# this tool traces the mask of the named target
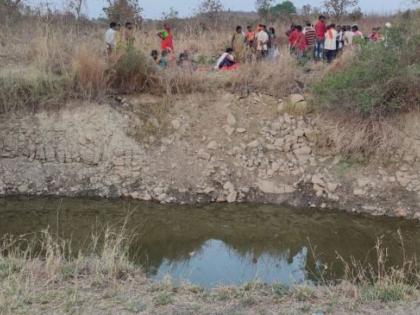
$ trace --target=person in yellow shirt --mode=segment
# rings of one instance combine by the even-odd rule
[[[125,25],[124,32],[123,37],[124,35],[124,41],[126,45],[127,48],[130,48],[134,46],[135,38],[135,31],[133,23],[129,22],[126,22]]]

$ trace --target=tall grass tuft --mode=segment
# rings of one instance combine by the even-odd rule
[[[105,95],[108,86],[107,77],[107,64],[104,58],[85,45],[86,46],[81,46],[73,60],[73,67],[72,72],[74,73],[75,89],[85,97],[90,98],[97,96],[101,96]]]
[[[415,257],[413,258],[407,257],[405,253],[404,243],[400,232],[403,261],[401,266],[393,266],[388,263],[389,257],[387,249],[383,247],[381,239],[378,239],[375,247],[376,255],[376,265],[363,266],[361,262],[353,259],[346,261],[342,256],[337,256],[344,266],[345,274],[344,280],[352,282],[358,290],[358,294],[359,298],[365,301],[379,300],[383,302],[393,302],[403,300],[409,297],[417,290],[420,279],[418,265]]]

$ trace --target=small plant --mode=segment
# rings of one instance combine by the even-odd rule
[[[299,301],[303,302],[308,301],[314,298],[315,296],[315,288],[307,285],[300,285],[295,287],[294,287],[291,292],[294,298]]]
[[[279,284],[274,284],[272,287],[273,292],[276,296],[281,297],[285,296],[290,292],[288,287],[282,284],[278,283]]]
[[[370,285],[362,287],[361,292],[361,299],[368,301],[374,301],[378,300],[384,302],[395,302],[403,300],[412,295],[415,290],[412,286],[402,283],[398,281],[391,281],[387,280]]]
[[[164,306],[173,303],[173,297],[171,293],[167,292],[162,292],[155,296],[154,299],[154,305],[157,306]]]

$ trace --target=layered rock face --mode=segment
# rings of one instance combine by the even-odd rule
[[[171,203],[222,202],[257,202],[286,203],[297,206],[342,209],[354,212],[415,218],[420,218],[420,143],[414,138],[408,140],[396,159],[386,164],[373,161],[364,164],[354,163],[337,155],[324,130],[324,121],[314,115],[300,115],[307,105],[304,99],[295,95],[290,98],[289,104],[260,94],[243,97],[226,94],[218,97],[195,95],[174,100],[164,113],[156,117],[144,111],[144,105],[160,106],[163,101],[146,96],[124,100],[119,104],[70,104],[56,112],[43,112],[35,114],[0,116],[0,195],[6,196],[15,194],[76,196],[125,197]],[[296,108],[297,115],[290,114]]]

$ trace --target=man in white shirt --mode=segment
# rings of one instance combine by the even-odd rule
[[[269,36],[267,31],[265,25],[259,25],[258,28],[258,32],[256,36],[257,43],[257,47],[258,59],[260,59],[264,58],[268,56],[268,48]]]
[[[111,21],[109,29],[106,31],[105,36],[105,41],[107,48],[107,52],[108,56],[111,56],[116,47],[117,41],[117,23]]]

